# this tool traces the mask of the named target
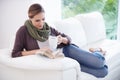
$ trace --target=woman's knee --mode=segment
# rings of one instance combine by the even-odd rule
[[[103,77],[107,76],[108,72],[108,68],[105,64],[102,70],[101,68],[101,70],[96,73],[99,73],[94,75],[98,78],[105,78]]]
[[[108,73],[108,69],[105,65],[103,68],[96,69],[94,68],[90,68],[83,65],[81,65],[81,71],[89,73],[93,75],[98,78],[104,78]]]
[[[102,74],[95,76],[99,78],[105,78],[103,77],[107,76],[108,72],[108,69],[107,68],[103,68],[105,69],[100,73]]]

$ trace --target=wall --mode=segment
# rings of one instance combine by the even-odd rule
[[[39,3],[44,7],[46,15],[46,22],[47,20],[49,24],[50,23],[56,20],[60,20],[61,18],[61,9],[60,11],[61,7],[60,0],[0,0],[0,19],[1,17],[0,22],[0,29],[1,27],[0,32],[0,49],[3,48],[8,48],[12,42],[13,41],[12,39],[19,27],[23,25],[25,20],[28,19],[27,14],[28,7],[33,3]]]

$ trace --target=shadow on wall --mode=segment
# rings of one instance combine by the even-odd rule
[[[26,15],[27,11],[26,12],[28,5],[29,7],[30,2],[29,2],[26,0],[24,2],[20,0],[21,1],[16,0],[18,1],[13,0],[11,1],[7,0],[4,0],[0,1],[0,9],[1,11],[0,18],[1,16],[0,23],[1,21],[0,26],[1,24],[0,28],[1,26],[0,33],[1,38],[0,41],[0,48],[5,48],[9,47],[9,44],[12,36],[23,23],[27,17]]]

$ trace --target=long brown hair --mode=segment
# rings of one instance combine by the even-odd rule
[[[29,8],[28,13],[28,17],[31,18],[32,18],[36,15],[41,12],[45,12],[42,6],[41,5],[36,3],[37,4],[32,4]]]

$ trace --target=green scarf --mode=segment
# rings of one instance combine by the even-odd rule
[[[37,28],[33,26],[32,22],[29,20],[28,19],[25,23],[26,26],[29,33],[33,38],[42,42],[46,41],[46,39],[47,41],[50,33],[50,27],[46,24],[48,23],[44,23],[43,28],[44,29],[37,29]]]

